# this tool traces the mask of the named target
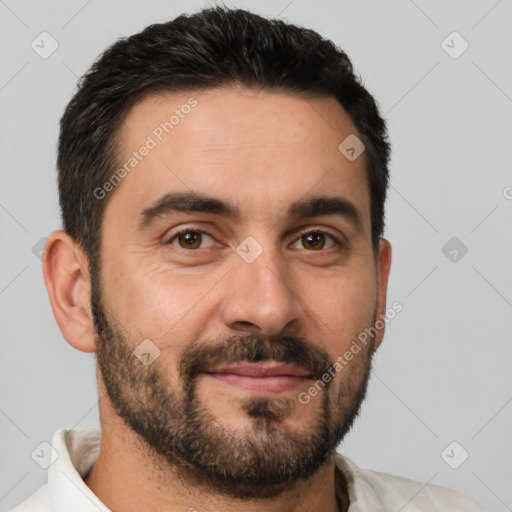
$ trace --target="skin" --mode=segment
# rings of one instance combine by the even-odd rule
[[[350,162],[337,148],[342,140],[358,131],[335,98],[308,98],[288,93],[252,91],[242,87],[226,86],[201,92],[146,95],[131,109],[119,134],[119,162],[123,164],[157,126],[193,96],[199,103],[122,181],[110,196],[103,223],[101,254],[102,301],[111,320],[135,346],[148,338],[161,350],[157,360],[170,389],[176,389],[181,355],[194,342],[207,342],[236,334],[300,336],[334,360],[347,351],[355,337],[386,311],[386,292],[391,259],[391,245],[382,238],[376,255],[371,244],[370,202],[364,155]],[[178,477],[176,468],[157,465],[142,448],[135,432],[125,425],[113,407],[98,370],[99,409],[102,434],[101,455],[85,483],[112,510],[127,512],[143,509],[169,511],[197,510],[292,511],[337,511],[333,455],[308,481],[299,481],[277,497],[265,500],[238,500],[205,490]],[[97,340],[92,323],[89,264],[86,256],[67,234],[59,229],[50,235],[42,268],[54,315],[66,340],[79,351],[96,352]],[[173,213],[159,219],[145,231],[136,230],[140,212],[166,192],[201,192],[237,204],[243,217],[237,222],[211,214]],[[233,403],[249,396],[269,396],[202,376],[196,384],[199,401],[223,427],[239,435],[251,430],[253,420]],[[289,204],[310,194],[344,196],[359,209],[363,225],[358,229],[350,220],[333,215],[299,219],[285,217]],[[279,395],[294,400],[295,406],[283,422],[295,432],[313,426],[321,409],[321,394],[303,406],[296,397],[315,382],[307,379]],[[196,252],[166,242],[181,229],[204,230],[210,235]],[[360,379],[369,364],[368,358],[357,356],[334,378],[331,389],[340,390],[344,379]],[[323,250],[311,249],[299,232],[307,227],[309,231],[326,231],[346,244],[340,248],[327,236]],[[254,238],[264,251],[252,264],[244,261],[235,250],[248,235]],[[385,331],[378,331],[372,349],[379,347]]]

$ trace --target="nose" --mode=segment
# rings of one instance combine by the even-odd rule
[[[224,323],[232,331],[246,331],[267,336],[274,336],[284,332],[290,335],[301,328],[301,305],[290,278],[290,273],[285,264],[274,251],[264,251],[255,261],[249,263],[240,258],[235,258],[235,266],[231,271],[222,314]]]

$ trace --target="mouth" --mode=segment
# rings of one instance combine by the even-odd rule
[[[312,377],[310,373],[295,366],[269,361],[261,363],[238,363],[217,367],[206,372],[203,374],[221,384],[241,388],[250,391],[261,392],[268,394],[277,394],[292,390],[299,386]]]

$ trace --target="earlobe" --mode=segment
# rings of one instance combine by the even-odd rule
[[[92,318],[90,307],[90,281],[88,261],[86,256],[78,245],[68,234],[61,230],[52,232],[46,244],[42,265],[44,279],[53,312],[64,338],[75,348],[84,352],[95,352],[95,343]]]
[[[375,340],[375,349],[379,346],[382,341],[385,331],[386,301],[388,281],[392,256],[392,247],[388,240],[382,238],[379,242],[379,251],[377,265],[377,316],[376,320],[377,326],[382,326],[382,328],[378,330]]]

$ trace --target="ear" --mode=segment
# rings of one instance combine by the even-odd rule
[[[84,352],[95,352],[95,342],[92,317],[90,305],[90,277],[88,260],[82,249],[68,234],[61,230],[57,230],[50,234],[45,247],[42,265],[44,279],[53,312],[62,333],[67,342],[75,348]]]
[[[379,250],[377,264],[377,292],[376,321],[377,333],[375,337],[375,351],[382,341],[385,330],[386,302],[388,279],[390,270],[392,251],[391,244],[385,239],[381,238],[379,242]]]

